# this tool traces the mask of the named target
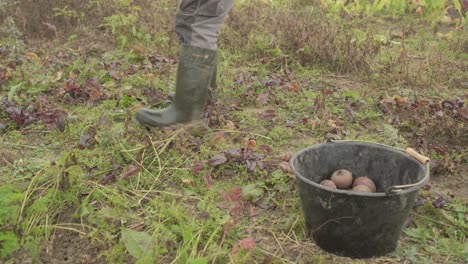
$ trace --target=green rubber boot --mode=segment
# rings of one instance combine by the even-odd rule
[[[145,108],[138,109],[136,116],[137,121],[141,124],[148,127],[157,127],[161,128],[181,124],[190,123],[191,121],[200,120],[203,109],[206,102],[209,85],[211,81],[215,65],[216,51],[192,46],[186,44],[182,44],[176,79],[176,93],[172,104],[167,108],[160,110],[153,110]]]
[[[211,79],[210,86],[208,92],[207,104],[214,104],[217,102],[217,98],[215,90],[216,90],[217,82],[217,60],[215,57],[215,64],[212,77]],[[167,94],[168,99],[170,102],[174,102],[176,93],[173,91],[172,91]]]

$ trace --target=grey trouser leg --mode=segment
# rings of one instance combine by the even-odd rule
[[[175,30],[179,38],[180,42],[190,45],[213,50],[217,49],[217,41],[225,18],[233,5],[233,0],[182,0],[175,18]]]

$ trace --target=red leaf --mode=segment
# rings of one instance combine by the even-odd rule
[[[269,146],[265,145],[260,145],[259,148],[263,151],[268,154],[271,154],[272,152],[272,150]]]
[[[71,78],[67,80],[65,84],[65,91],[69,93],[72,98],[77,98],[82,96],[86,93],[84,93],[82,88],[78,85],[76,80]]]
[[[260,118],[265,119],[271,119],[276,116],[276,111],[274,110],[266,110],[261,114]]]
[[[229,212],[231,216],[233,216],[236,222],[238,220],[244,207],[243,206],[242,204],[238,204],[236,205],[235,206],[231,208]]]
[[[121,178],[124,179],[137,175],[141,170],[141,167],[139,166],[134,165],[130,165],[123,173],[122,171]]]
[[[326,95],[330,95],[334,94],[334,91],[332,90],[325,90],[321,92]]]
[[[443,156],[447,154],[446,153],[443,147],[439,146],[435,146],[437,147],[434,147],[434,150],[438,153]]]
[[[242,188],[238,186],[234,186],[229,192],[224,193],[224,200],[227,202],[234,202],[243,201],[244,199],[242,192]]]
[[[35,121],[36,119],[33,115],[26,110],[25,109],[14,106],[10,106],[5,109],[10,119],[11,120],[16,123],[16,125],[20,128],[25,126]]]
[[[256,244],[255,240],[253,238],[249,237],[247,238],[245,238],[239,241],[239,245],[242,249],[247,250],[251,250],[255,248]]]
[[[225,154],[223,153],[218,153],[209,160],[208,163],[211,167],[215,167],[223,164],[227,162],[227,158]]]
[[[203,161],[197,161],[193,163],[192,168],[192,172],[197,173],[203,170],[205,162]]]
[[[287,152],[286,152],[282,158],[282,160],[288,162],[291,158],[293,154],[289,151]]]

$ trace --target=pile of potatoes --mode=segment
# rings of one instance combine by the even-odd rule
[[[344,169],[334,171],[330,178],[330,179],[323,180],[320,184],[324,186],[328,187],[334,190],[335,189],[349,190],[357,192],[364,192],[371,193],[376,192],[376,187],[373,181],[369,177],[365,176],[358,177],[353,180],[352,172]]]

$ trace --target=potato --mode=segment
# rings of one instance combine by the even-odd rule
[[[372,192],[376,192],[376,187],[374,183],[371,179],[366,176],[360,176],[362,177],[357,177],[355,180],[354,178],[353,187],[360,185],[364,185],[368,186],[371,190]]]
[[[333,181],[329,180],[323,180],[320,184],[329,188],[333,189],[333,190],[337,189],[337,187]]]
[[[331,177],[330,180],[334,182],[338,189],[347,189],[351,186],[353,179],[352,174],[350,171],[343,169],[341,169],[334,172]]]
[[[363,192],[372,193],[372,191],[369,186],[365,185],[357,185],[352,188],[352,191],[359,192]]]

